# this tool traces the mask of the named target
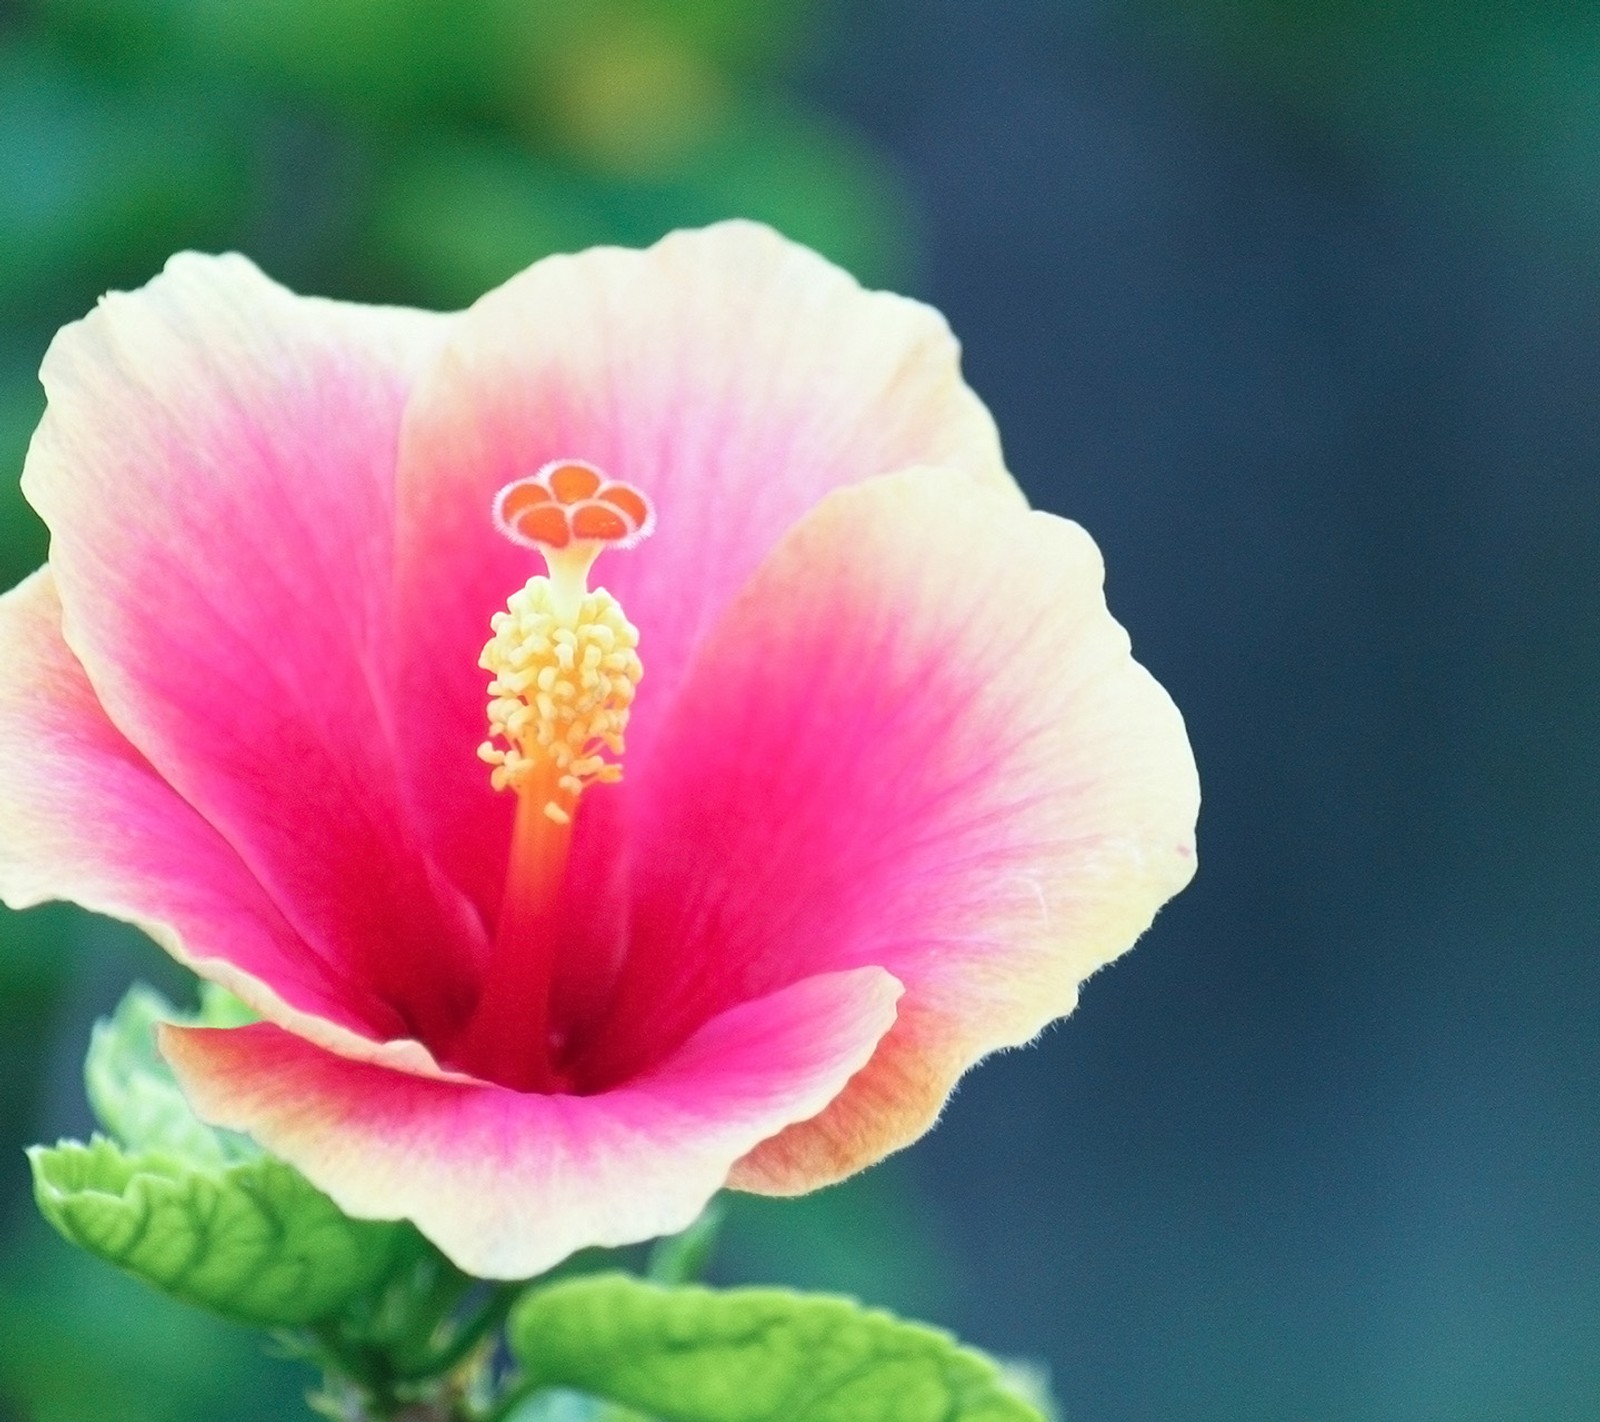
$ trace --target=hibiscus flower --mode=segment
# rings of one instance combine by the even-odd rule
[[[0,600],[0,893],[13,907],[59,898],[141,925],[189,968],[237,993],[262,1019],[248,1027],[163,1029],[161,1045],[202,1119],[251,1134],[359,1217],[410,1219],[465,1270],[487,1277],[528,1277],[586,1245],[620,1245],[684,1227],[719,1187],[796,1194],[845,1177],[921,1136],[966,1068],[1073,1010],[1081,980],[1127,948],[1192,872],[1197,779],[1180,716],[1106,611],[1096,546],[1076,524],[1026,507],[942,318],[922,304],[861,288],[842,271],[758,225],[732,222],[636,251],[601,249],[542,261],[457,315],[367,307],[293,296],[238,257],[179,256],[142,291],[113,295],[57,337],[42,370],[49,406],[27,457],[23,489],[52,532],[48,565]]]

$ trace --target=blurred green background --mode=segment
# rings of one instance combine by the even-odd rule
[[[142,283],[177,248],[238,248],[299,291],[434,306],[460,305],[539,255],[742,214],[767,220],[876,283],[930,297],[948,312],[1034,501],[1083,520],[1107,550],[1112,605],[1188,716],[1207,789],[1199,878],[1133,957],[1093,983],[1072,1023],[975,1074],[929,1142],[842,1188],[799,1202],[738,1201],[718,1266],[723,1276],[843,1289],[953,1325],[978,1344],[1048,1364],[1069,1417],[1102,1422],[1600,1422],[1600,432],[1600,9],[1584,0],[827,0],[0,0],[0,583],[20,579],[46,551],[14,481],[41,404],[34,372],[50,335],[109,288]],[[167,1304],[67,1250],[33,1218],[21,1145],[90,1127],[78,1072],[90,1025],[138,975],[181,998],[182,976],[134,933],[55,907],[0,919],[0,1418],[43,1422],[175,1422],[296,1416],[303,1378],[244,1333]]]

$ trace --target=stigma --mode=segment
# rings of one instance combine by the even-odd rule
[[[585,788],[621,779],[626,725],[643,669],[637,650],[640,637],[615,598],[602,588],[590,590],[587,578],[598,555],[608,547],[628,547],[650,532],[654,516],[647,498],[631,485],[608,479],[588,462],[558,461],[499,490],[492,513],[497,527],[508,539],[542,553],[548,574],[531,577],[491,620],[491,635],[479,663],[491,676],[488,688],[488,737],[478,749],[495,790],[515,792],[524,804],[557,824],[569,824]]]

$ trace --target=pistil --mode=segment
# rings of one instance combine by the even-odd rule
[[[637,652],[638,634],[609,592],[588,587],[588,572],[605,546],[628,546],[650,531],[651,507],[642,494],[584,463],[563,460],[501,490],[494,508],[496,524],[506,536],[543,554],[549,575],[532,577],[494,618],[480,664],[493,675],[488,688],[489,737],[479,749],[495,789],[515,792],[518,800],[502,898],[479,1002],[457,1055],[479,1075],[522,1090],[561,1090],[550,1003],[574,822],[587,789],[621,779],[625,728],[642,669]]]

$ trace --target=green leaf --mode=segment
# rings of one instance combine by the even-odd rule
[[[996,1363],[934,1329],[905,1322],[847,1299],[763,1289],[716,1291],[699,1287],[666,1288],[618,1274],[567,1281],[528,1295],[512,1315],[508,1337],[530,1387],[572,1387],[671,1422],[1038,1422],[1039,1414],[1006,1388]]]
[[[155,1024],[176,1021],[206,1025],[227,1025],[234,1020],[234,999],[209,995],[203,997],[200,1014],[179,1014],[163,996],[149,988],[138,984],[127,993],[111,1018],[95,1023],[85,1066],[86,1088],[97,1119],[118,1142],[134,1151],[157,1150],[197,1166],[221,1166],[233,1161],[258,1158],[262,1152],[244,1136],[210,1129],[193,1115],[171,1071],[155,1046]]]
[[[111,1017],[96,1024],[85,1067],[86,1086],[96,1114],[112,1138],[30,1150],[36,1198],[43,1214],[66,1239],[168,1293],[243,1322],[271,1325],[300,1324],[327,1317],[386,1275],[414,1234],[407,1225],[351,1220],[289,1165],[268,1156],[246,1136],[210,1128],[194,1116],[155,1044],[154,1025],[165,1020],[226,1027],[250,1020],[249,1009],[221,989],[203,988],[199,1013],[183,1014],[152,988],[134,986]]]
[[[266,1156],[206,1169],[157,1151],[129,1154],[99,1136],[87,1146],[73,1142],[29,1150],[37,1202],[43,1214],[66,1239],[172,1295],[243,1322],[272,1326],[305,1324],[328,1316],[388,1273],[408,1232],[403,1225],[351,1220],[287,1164]]]

